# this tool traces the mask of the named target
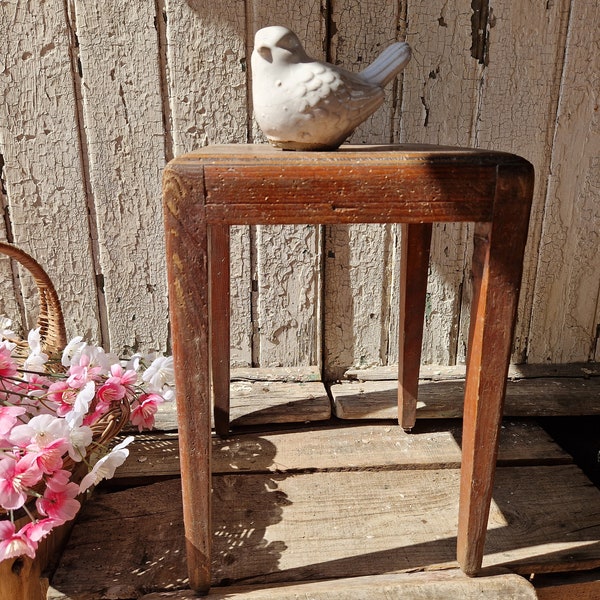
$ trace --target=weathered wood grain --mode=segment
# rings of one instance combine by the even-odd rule
[[[85,170],[85,153],[81,141],[82,129],[76,95],[77,79],[76,70],[77,60],[71,24],[63,2],[30,3],[19,0],[11,0],[0,7],[0,93],[0,156],[2,185],[8,206],[6,216],[10,224],[13,241],[42,264],[54,282],[63,305],[68,333],[86,335],[96,340],[100,339],[99,315],[95,276],[95,260],[91,250],[88,216],[89,203]],[[23,327],[34,326],[37,312],[35,286],[25,278],[21,282],[27,317]],[[18,321],[21,315],[11,315]]]
[[[576,598],[579,600],[594,600],[600,596],[600,570],[594,570],[577,573],[564,574],[566,573],[546,574],[536,576],[533,580],[538,600],[569,600]]]
[[[272,423],[298,423],[325,420],[331,417],[331,404],[324,386],[320,381],[281,382],[276,379],[271,381],[254,381],[250,380],[233,381],[230,386],[231,424],[235,426],[257,425]],[[177,409],[175,401],[162,405],[156,417],[155,428],[162,431],[177,431]]]
[[[213,525],[215,549],[215,582],[270,583],[363,576],[385,573],[454,567],[458,480],[457,469],[415,471],[357,471],[276,475],[220,475],[213,478],[215,509]],[[179,481],[174,480],[96,497],[86,505],[51,585],[67,597],[85,593],[86,600],[135,597],[142,592],[186,587]],[[490,518],[485,563],[488,567],[505,567],[524,575],[568,569],[592,568],[600,565],[599,528],[597,520],[599,493],[573,465],[545,467],[500,468]]]
[[[586,362],[582,363],[552,364],[510,364],[508,374],[509,379],[556,378],[587,378],[600,376],[600,363],[594,362]],[[465,364],[449,366],[445,365],[421,365],[419,377],[424,380],[431,380],[464,379],[466,372]],[[350,369],[345,373],[345,377],[351,380],[367,381],[392,380],[397,379],[397,367],[389,366],[385,366],[368,369]],[[257,377],[261,371],[257,369]]]
[[[599,83],[600,59],[597,50],[597,37],[592,33],[600,27],[600,14],[594,5],[574,1],[571,6],[559,105],[552,152],[541,243],[539,249],[539,261],[532,315],[529,356],[530,362],[566,362],[598,358],[600,271],[598,252],[600,247],[598,197],[600,186],[600,87]]]
[[[93,216],[97,221],[100,278],[106,305],[106,323],[110,339],[104,342],[112,351],[122,354],[153,348],[164,351],[166,347],[168,323],[164,234],[164,228],[160,218],[162,169],[165,163],[165,140],[158,60],[148,60],[148,56],[159,57],[155,6],[142,1],[124,3],[120,0],[112,0],[99,5],[83,1],[74,2],[79,44],[79,57],[82,73],[83,113],[89,164],[90,195],[93,200]]]

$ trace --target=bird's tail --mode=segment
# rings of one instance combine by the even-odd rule
[[[387,47],[367,68],[360,72],[361,77],[382,87],[384,86],[404,68],[410,59],[411,55],[411,50],[408,44],[404,42],[397,42]]]

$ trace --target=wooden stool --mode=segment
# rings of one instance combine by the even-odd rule
[[[210,586],[211,510],[211,396],[214,400],[216,433],[225,434],[229,426],[229,226],[236,224],[313,224],[402,223],[401,308],[399,354],[399,422],[405,429],[412,428],[415,418],[430,241],[433,222],[475,222],[473,268],[473,296],[464,407],[459,522],[457,549],[459,563],[464,572],[474,576],[481,567],[494,477],[499,434],[533,190],[533,168],[526,160],[510,154],[477,150],[416,146],[343,147],[334,152],[286,152],[259,145],[212,146],[170,161],[164,173],[164,199],[170,308],[176,376],[184,514],[190,587],[203,594]]]

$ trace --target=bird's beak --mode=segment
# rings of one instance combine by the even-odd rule
[[[269,48],[265,46],[262,46],[256,49],[256,50],[259,55],[268,62],[271,63],[273,62],[272,52],[271,52],[270,48]]]

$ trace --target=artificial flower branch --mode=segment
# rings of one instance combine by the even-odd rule
[[[29,332],[27,357],[19,358],[17,344],[8,319],[0,318],[0,508],[0,561],[23,555],[34,557],[40,540],[56,527],[74,518],[81,506],[77,497],[104,479],[110,478],[128,456],[128,446],[134,438],[129,436],[109,450],[106,445],[128,421],[140,430],[152,428],[159,404],[175,399],[172,357],[136,354],[124,360],[76,337],[68,343],[59,357],[49,356],[43,352],[39,329]],[[17,530],[15,511],[22,511],[30,521]],[[76,465],[82,465],[83,476],[80,482],[72,481]],[[105,440],[102,436],[116,421],[117,426]]]

